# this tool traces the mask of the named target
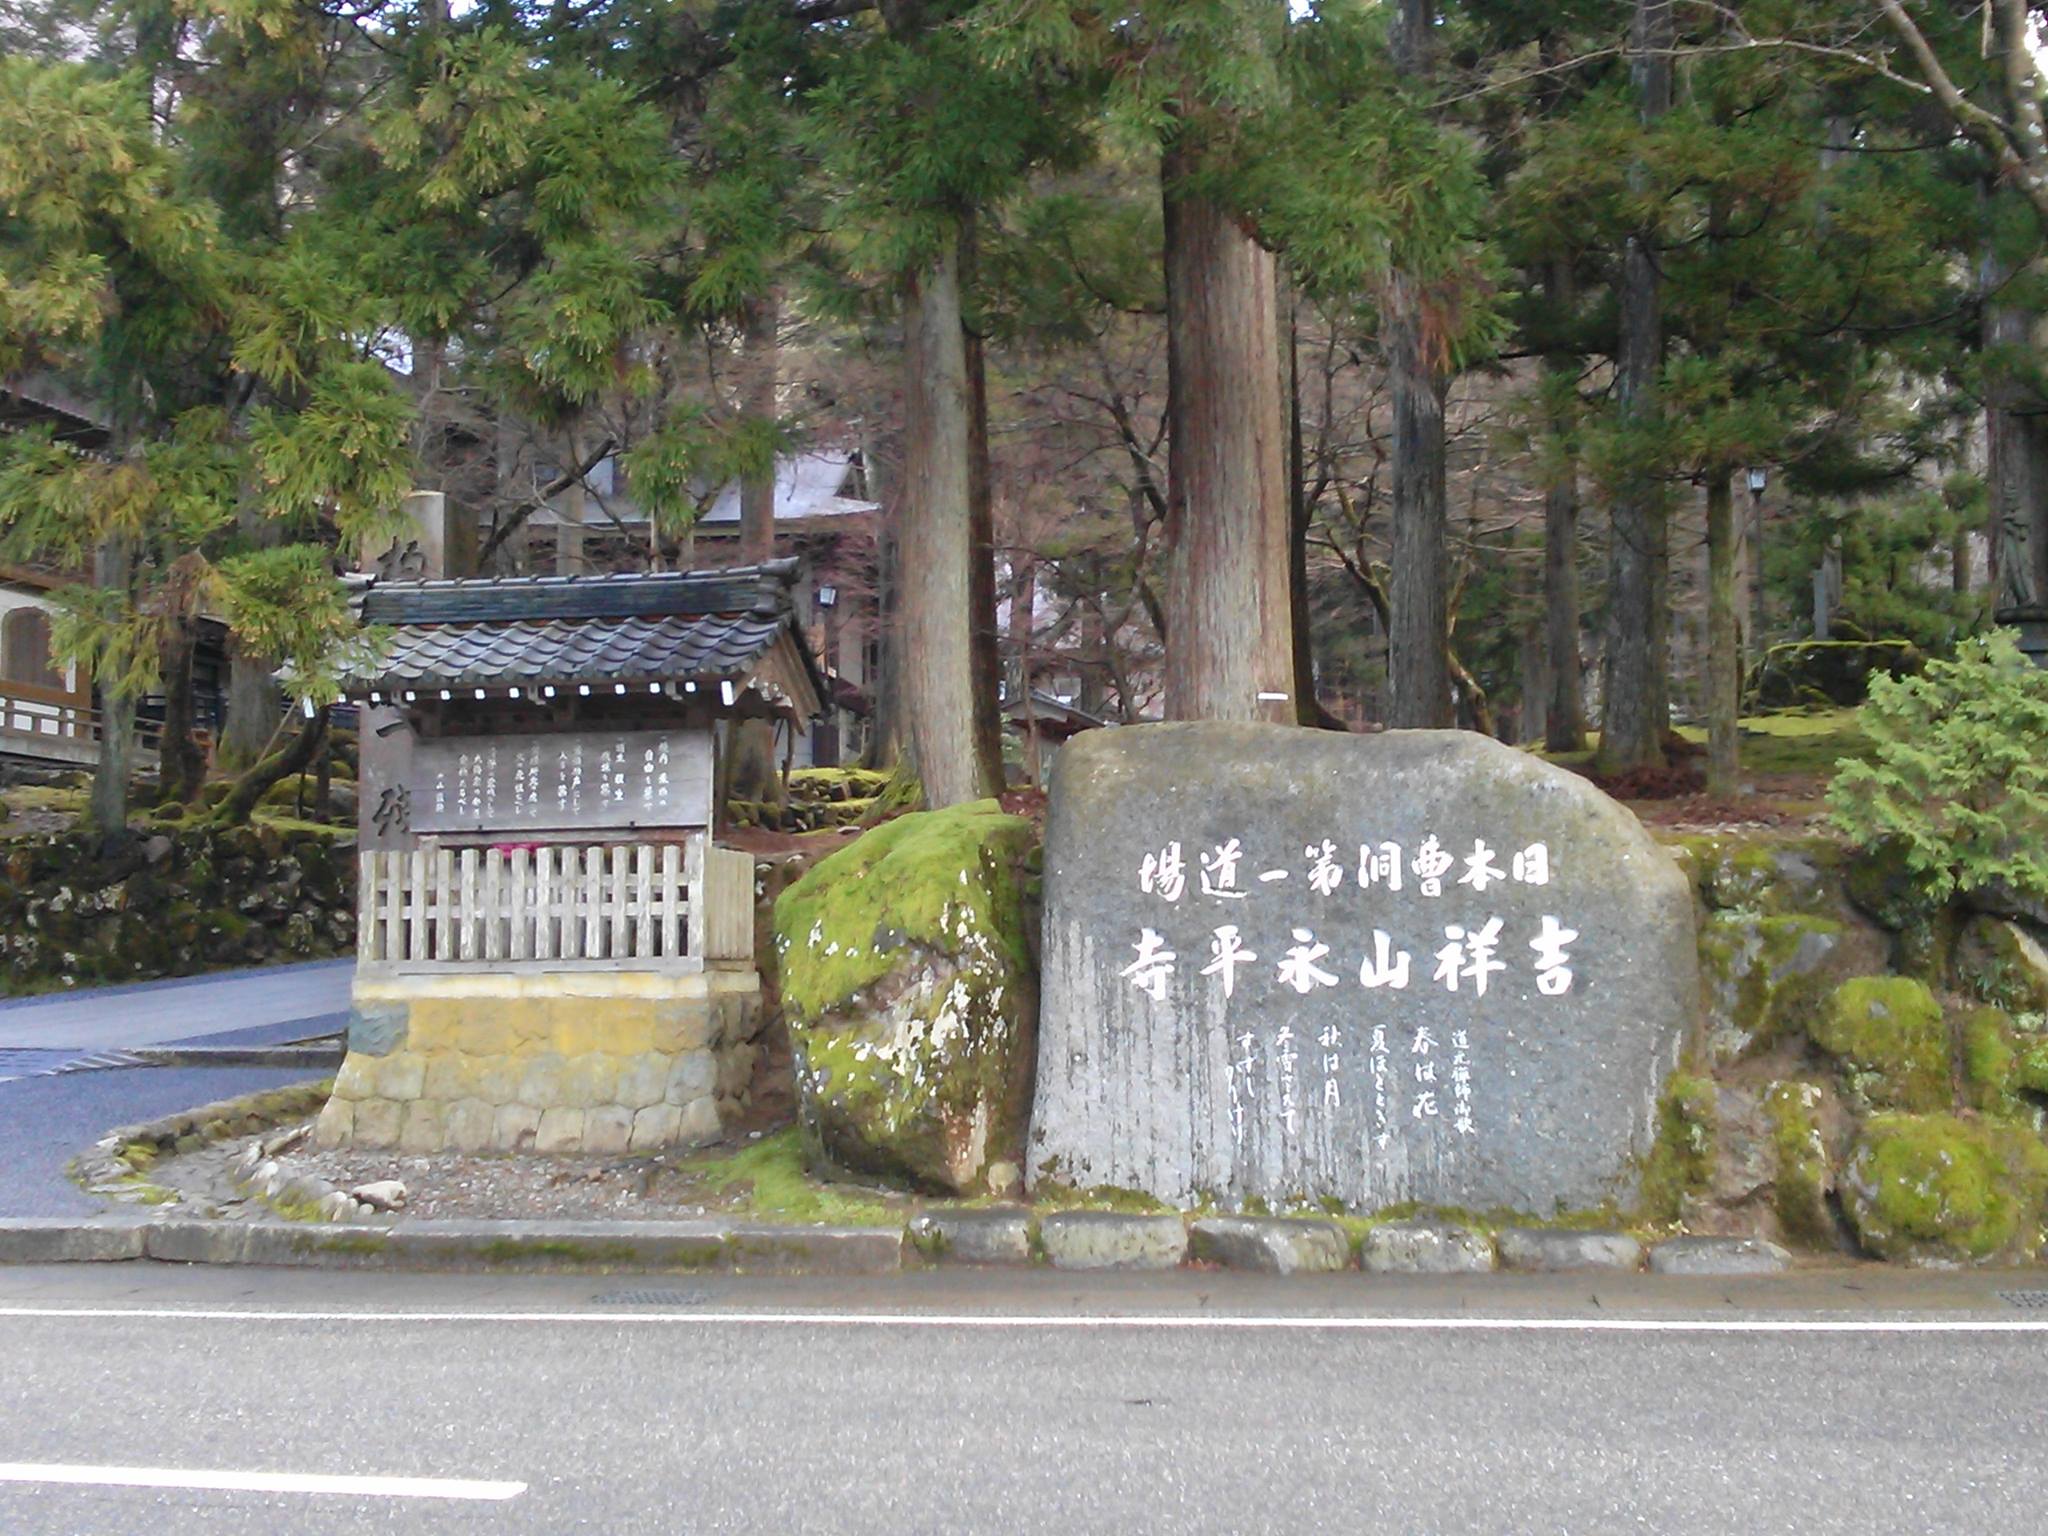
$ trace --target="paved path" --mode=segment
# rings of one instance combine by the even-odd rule
[[[1839,1288],[1830,1307],[1778,1307],[1805,1283],[1493,1277],[1401,1284],[1353,1275],[1276,1283],[1238,1276],[909,1275],[885,1281],[455,1277],[203,1271],[137,1264],[0,1274],[0,1529],[14,1536],[142,1532],[172,1536],[621,1532],[1072,1533],[1098,1532],[1891,1533],[2037,1536],[2047,1460],[2048,1335],[1984,1330],[2027,1320],[1990,1295],[2012,1277],[1945,1277],[1910,1314],[1875,1308]],[[1928,1314],[1975,1331],[1916,1333],[1900,1324]],[[367,1479],[322,1493],[310,1477]],[[1783,1330],[1783,1317],[1843,1332]]]
[[[216,1101],[308,1080],[313,1074],[302,1068],[124,1068],[31,1077],[0,1083],[0,1216],[89,1214],[106,1209],[108,1203],[83,1192],[64,1174],[65,1165],[107,1130]]]
[[[219,973],[175,980],[0,1001],[0,1050],[94,1052],[269,1030],[284,1031],[283,1038],[305,1038],[337,1028],[346,1012],[354,961],[340,960]],[[289,1030],[302,1024],[309,1027],[294,1037]]]

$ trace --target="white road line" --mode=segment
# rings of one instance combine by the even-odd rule
[[[2048,1319],[1602,1318],[1430,1316],[1355,1316],[1097,1315],[792,1312],[460,1311],[310,1311],[208,1308],[109,1308],[0,1306],[0,1318],[379,1324],[592,1324],[612,1326],[894,1328],[1256,1331],[1429,1332],[1680,1334],[2048,1334]]]
[[[508,1501],[526,1492],[526,1483],[450,1479],[350,1476],[61,1464],[0,1463],[0,1482],[37,1483],[116,1487],[488,1501]]]

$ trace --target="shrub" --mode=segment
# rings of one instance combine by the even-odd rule
[[[1959,893],[1994,887],[2037,900],[2048,900],[2048,671],[2031,666],[2006,633],[1965,642],[1953,661],[1934,661],[1920,677],[1874,678],[1859,720],[1872,748],[1868,759],[1842,761],[1827,793],[1833,823],[1865,846],[1887,841],[1898,850],[1908,876],[1931,901],[1942,902]]]

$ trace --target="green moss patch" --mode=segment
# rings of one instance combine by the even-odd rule
[[[2016,1107],[2013,1099],[2015,1071],[2019,1061],[2012,1021],[2008,1015],[1997,1008],[1979,1008],[1966,1015],[1959,1028],[1960,1050],[1965,1092],[1971,1107],[1993,1113],[2008,1113]]]
[[[853,1226],[890,1226],[905,1219],[905,1206],[857,1187],[837,1187],[816,1181],[806,1171],[804,1150],[798,1130],[791,1128],[766,1137],[735,1154],[708,1154],[685,1161],[681,1171],[705,1194],[736,1213],[760,1216],[765,1219]]]
[[[1844,1207],[1863,1247],[1880,1258],[1926,1264],[1976,1263],[1996,1256],[2030,1257],[2040,1249],[2041,1200],[2048,1189],[2048,1149],[2027,1129],[2000,1121],[1969,1122],[1948,1114],[1883,1114],[1869,1120],[1843,1174]]]
[[[1642,1169],[1641,1209],[1644,1220],[1669,1224],[1680,1219],[1685,1198],[1706,1188],[1711,1181],[1716,1127],[1716,1094],[1712,1080],[1682,1070],[1672,1075],[1658,1104],[1657,1136]]]
[[[1841,1062],[1851,1097],[1873,1108],[1927,1111],[1948,1107],[1952,1103],[1947,1034],[1940,1005],[1924,983],[1905,976],[1854,977],[1837,987],[1808,1028],[1812,1041]]]
[[[1834,1231],[1826,1201],[1830,1170],[1818,1113],[1825,1091],[1814,1083],[1783,1081],[1772,1084],[1763,1102],[1775,1160],[1774,1205],[1781,1229],[1788,1238],[1812,1246],[1826,1245]]]
[[[1844,925],[1831,919],[1804,914],[1760,915],[1714,911],[1700,927],[1699,953],[1711,1024],[1709,1041],[1713,1060],[1724,1063],[1810,1026],[1829,993],[1828,967],[1844,938]]]

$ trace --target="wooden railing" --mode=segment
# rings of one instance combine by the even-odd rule
[[[61,761],[89,762],[96,753],[102,730],[101,712],[67,691],[14,682],[0,682],[0,739],[0,750],[29,754],[43,753]],[[161,728],[156,723],[139,721],[134,746],[145,758],[156,751]]]
[[[358,964],[393,971],[615,969],[697,970],[708,964],[751,961],[753,954],[753,861],[748,855],[714,847],[701,834],[684,843],[577,845],[505,848],[423,848],[408,852],[362,853],[358,899]]]

